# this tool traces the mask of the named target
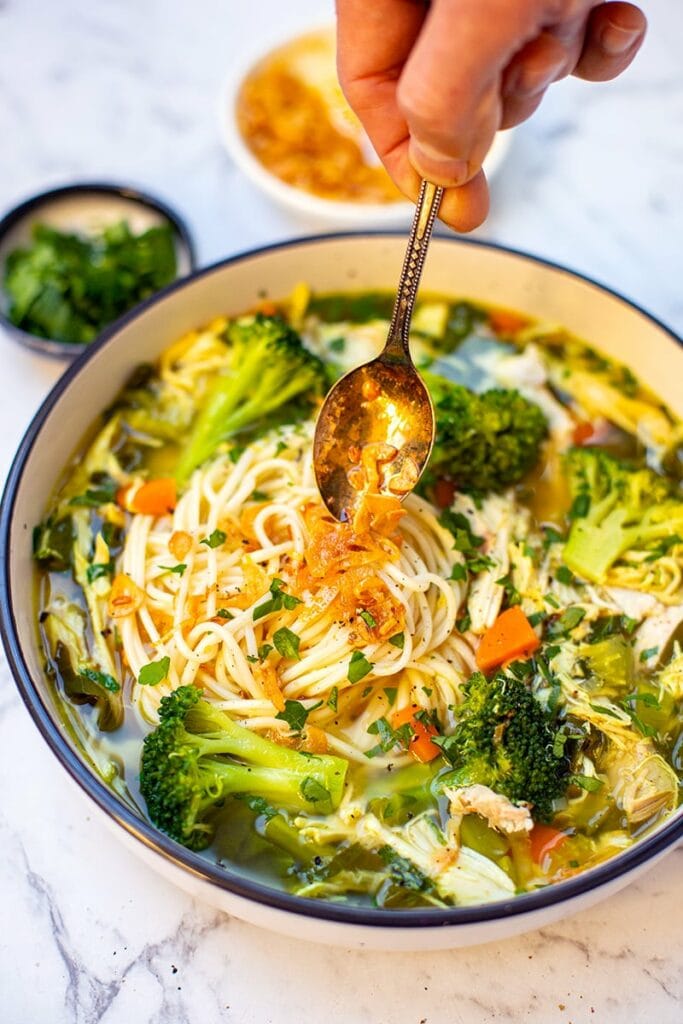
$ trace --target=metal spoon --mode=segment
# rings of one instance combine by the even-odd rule
[[[382,353],[370,362],[351,371],[339,380],[328,394],[318,416],[314,440],[314,466],[317,483],[325,505],[339,521],[351,517],[360,492],[353,485],[353,466],[367,445],[392,446],[386,449],[376,448],[379,493],[392,493],[401,499],[415,486],[431,453],[435,428],[433,407],[428,391],[413,363],[409,348],[409,330],[417,291],[435,218],[444,189],[423,180],[418,199],[386,343]]]

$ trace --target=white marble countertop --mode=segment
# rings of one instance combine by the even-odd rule
[[[416,954],[357,953],[323,948],[270,935],[198,904],[151,873],[105,831],[48,752],[20,702],[3,659],[0,669],[0,1016],[5,1024],[126,1024],[130,1022],[276,1024],[324,1019],[327,1024],[482,1024],[503,1021],[568,1024],[678,1024],[683,994],[683,919],[680,912],[683,849],[671,854],[639,882],[590,911],[525,937],[462,951]],[[332,9],[328,0],[163,2],[159,0],[60,0],[0,0],[0,209],[37,190],[76,179],[118,179],[148,187],[181,208],[194,230],[202,264],[254,245],[318,229],[275,210],[232,167],[220,144],[215,113],[221,80],[248,40],[262,37],[264,24],[281,33],[324,21]],[[479,235],[535,252],[601,278],[682,332],[683,304],[680,282],[683,229],[683,76],[680,59],[683,13],[680,0],[645,2],[652,24],[646,48],[630,73],[613,85],[596,87],[573,81],[559,86],[533,121],[517,133],[507,162],[494,186],[492,215]],[[25,352],[0,336],[4,390],[0,407],[0,472],[3,476],[28,419],[60,371],[61,365]]]

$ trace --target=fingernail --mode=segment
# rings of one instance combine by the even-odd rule
[[[622,27],[610,21],[603,31],[600,38],[600,44],[605,53],[611,56],[619,56],[627,52],[638,40],[642,34],[641,28],[633,29]]]
[[[449,157],[428,145],[411,141],[410,150],[411,161],[421,175],[437,184],[447,187],[454,187],[464,184],[470,177],[468,161]]]

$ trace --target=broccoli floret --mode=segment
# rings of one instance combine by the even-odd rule
[[[547,820],[551,814],[553,801],[563,793],[567,785],[568,763],[565,757],[556,755],[553,748],[556,732],[549,715],[523,682],[500,671],[490,680],[478,672],[472,675],[466,686],[464,703],[457,709],[458,720],[453,734],[441,741],[444,753],[455,769],[440,778],[440,787],[459,787],[478,784],[486,786],[513,801],[525,801],[532,805],[533,816],[539,820]]]
[[[214,827],[210,819],[213,808],[229,794],[250,794],[289,809],[327,814],[339,806],[348,762],[334,756],[308,755],[280,746],[235,723],[228,715],[201,698],[197,688],[183,685],[161,700],[158,727],[145,738],[141,763],[140,786],[151,820],[163,831],[190,849],[201,850],[211,843]]]
[[[227,327],[227,340],[231,346],[231,374],[216,378],[196,419],[178,465],[177,478],[184,481],[194,469],[213,454],[218,444],[261,423],[267,416],[272,426],[272,415],[297,397],[321,390],[326,379],[323,362],[304,347],[299,337],[281,318],[258,315],[233,322]]]
[[[649,469],[633,467],[596,448],[573,448],[565,457],[572,503],[570,514],[572,524],[562,557],[569,568],[586,579],[598,583],[612,582],[623,586],[647,590],[658,590],[657,562],[666,555],[672,556],[683,565],[683,500],[675,492],[669,482]]]
[[[547,433],[546,419],[539,407],[514,390],[494,389],[479,394],[427,371],[424,376],[434,403],[436,422],[436,437],[425,480],[426,486],[443,477],[453,480],[459,487],[481,491],[500,491],[517,482],[533,467],[539,457],[541,444]]]

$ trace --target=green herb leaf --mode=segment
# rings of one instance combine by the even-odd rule
[[[138,680],[139,685],[155,686],[167,678],[170,667],[170,656],[165,656],[157,661],[148,663],[140,669]]]
[[[334,338],[328,342],[328,347],[329,351],[339,354],[344,352],[346,345],[346,341],[344,337],[339,336],[339,337]]]
[[[398,691],[398,687],[385,687],[384,692],[387,697],[388,702],[390,707],[394,705]]]
[[[328,706],[336,713],[338,706],[338,700],[339,690],[337,686],[334,686],[331,691],[328,699],[326,702],[327,706]]]
[[[226,541],[227,537],[226,533],[219,529],[215,529],[209,536],[201,540],[200,543],[205,545],[212,549],[214,549],[220,546]]]
[[[411,861],[397,853],[391,846],[386,845],[379,848],[378,852],[383,861],[388,865],[392,877],[400,886],[413,891],[425,891],[432,888],[432,883]]]
[[[302,781],[300,787],[301,794],[307,802],[316,803],[326,801],[330,799],[330,793],[320,782],[311,776],[307,776]]]
[[[658,645],[645,649],[640,653],[640,657],[639,659],[641,663],[646,662],[657,655],[659,651],[659,646]]]
[[[187,568],[187,564],[183,563],[180,563],[174,566],[167,566],[161,565],[160,568],[172,573],[179,575],[181,577],[183,576]]]
[[[117,482],[104,474],[101,474],[101,479],[98,479],[95,487],[87,489],[83,494],[76,496],[70,500],[69,505],[77,507],[89,507],[96,508],[106,504],[112,503],[115,499],[119,486]]]
[[[573,784],[589,792],[597,792],[603,787],[604,782],[597,777],[581,774],[570,775],[568,782]]]
[[[262,491],[257,489],[255,489],[250,496],[250,500],[257,502],[264,502],[269,500],[269,495]]]
[[[99,578],[106,577],[112,578],[114,569],[114,563],[110,561],[106,563],[94,563],[88,566],[86,572],[87,582],[92,583]]]
[[[553,621],[550,625],[548,631],[549,635],[553,637],[564,635],[570,632],[578,626],[584,618],[586,613],[584,608],[576,606],[570,606],[563,612],[561,616]]]
[[[308,708],[301,701],[286,699],[284,710],[277,713],[275,717],[280,720],[286,721],[293,732],[300,732],[305,726],[307,719],[311,712],[315,710],[323,704],[322,700]]]
[[[377,623],[375,619],[369,611],[364,609],[359,612],[359,617],[364,621],[368,628],[372,629],[376,627]]]
[[[254,621],[259,619],[272,612],[281,610],[283,606],[288,610],[292,610],[302,603],[300,599],[288,594],[284,590],[284,583],[281,579],[275,578],[270,585],[271,598],[255,608],[253,612],[253,617]]]
[[[395,634],[389,638],[388,643],[397,648],[403,650],[405,646],[405,636],[403,632],[400,632]]]
[[[90,668],[84,668],[79,671],[78,675],[100,685],[109,692],[116,692],[120,690],[120,685],[114,677],[109,674]]]
[[[274,649],[272,644],[267,643],[262,643],[258,648],[258,657],[260,661],[264,661],[272,651]]]
[[[449,578],[449,579],[455,581],[463,581],[467,580],[467,568],[465,564],[457,563],[453,565]]]
[[[363,652],[357,650],[352,653],[348,666],[347,677],[351,683],[357,683],[370,673],[374,667],[372,663],[368,660]]]
[[[273,643],[277,651],[284,657],[296,660],[300,660],[299,650],[300,642],[300,637],[295,633],[286,627],[282,627],[273,634]]]
[[[555,571],[555,577],[557,581],[564,585],[571,586],[577,581],[570,569],[566,565],[562,565]]]
[[[216,617],[227,620],[231,620],[234,619],[234,615],[226,608],[219,608],[216,612]]]

